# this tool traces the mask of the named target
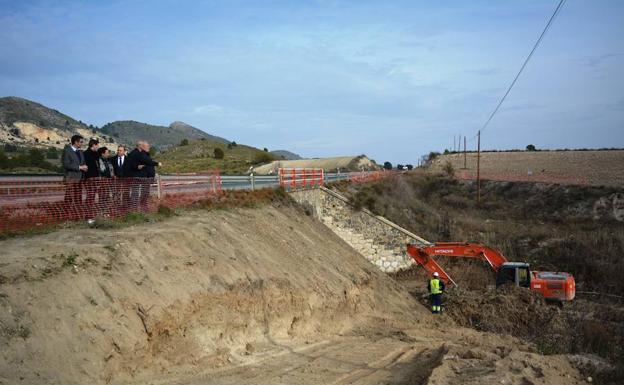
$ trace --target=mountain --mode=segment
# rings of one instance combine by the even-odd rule
[[[115,139],[98,131],[97,129],[60,112],[29,100],[17,97],[1,97],[0,102],[0,143],[3,143],[26,147],[53,147],[60,148],[69,143],[71,136],[78,133],[86,138],[93,137],[100,139],[101,144],[113,148],[117,143]]]
[[[275,155],[278,159],[291,160],[298,160],[303,159],[301,156],[295,153],[285,150],[275,150],[270,152]]]
[[[194,140],[199,139],[214,140],[222,144],[226,144],[230,142],[225,139],[210,135],[194,127],[182,122],[175,122],[168,126],[160,126],[129,120],[124,121],[117,121],[106,124],[101,129],[102,132],[117,137],[124,143],[133,144],[138,140],[143,139],[148,141],[160,150],[168,148],[179,144],[184,140]]]
[[[240,144],[225,144],[216,140],[204,139],[189,141],[188,144],[170,147],[161,153],[154,156],[156,160],[163,162],[163,167],[158,170],[163,173],[178,173],[201,172],[217,170],[224,174],[243,174],[249,171],[250,167],[255,166],[273,161],[275,158],[274,154],[253,147]],[[222,149],[224,157],[220,159],[215,158],[215,148]]]
[[[186,135],[189,140],[200,139],[205,138],[203,139],[213,140],[227,145],[231,142],[224,138],[208,134],[201,130],[186,123],[179,121],[175,121],[169,125],[169,128],[182,133]]]

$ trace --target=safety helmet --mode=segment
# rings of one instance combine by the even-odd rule
[[[435,277],[439,277],[439,273],[438,272],[434,272],[433,275]]]

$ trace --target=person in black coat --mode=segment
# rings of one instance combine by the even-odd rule
[[[151,159],[149,154],[150,146],[148,142],[144,141],[138,141],[135,149],[128,154],[127,165],[128,176],[138,179],[132,180],[132,199],[133,207],[136,208],[147,209],[147,203],[150,191],[150,186],[155,176],[155,167],[163,165]]]
[[[110,160],[115,176],[114,198],[117,203],[117,208],[124,212],[126,211],[130,203],[130,190],[129,165],[126,147],[120,144],[117,149],[117,154],[113,157]]]

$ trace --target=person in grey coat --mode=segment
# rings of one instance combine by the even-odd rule
[[[62,164],[64,172],[65,190],[65,203],[70,210],[77,212],[82,208],[82,184],[83,175],[87,170],[84,157],[81,148],[84,138],[78,134],[71,137],[71,144],[66,146],[63,151],[62,158]]]

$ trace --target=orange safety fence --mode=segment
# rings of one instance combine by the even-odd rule
[[[324,185],[324,170],[320,168],[278,168],[279,185],[285,189],[290,190],[313,188],[319,187]]]
[[[162,205],[172,208],[188,205],[201,200],[217,197],[221,194],[221,179],[218,171],[202,175],[143,178],[93,178],[76,181],[65,181],[60,177],[41,177],[33,176],[28,179],[6,177],[0,180],[0,233],[12,232],[40,226],[70,221],[93,219],[98,217],[112,219],[122,217],[132,212],[152,212]]]

